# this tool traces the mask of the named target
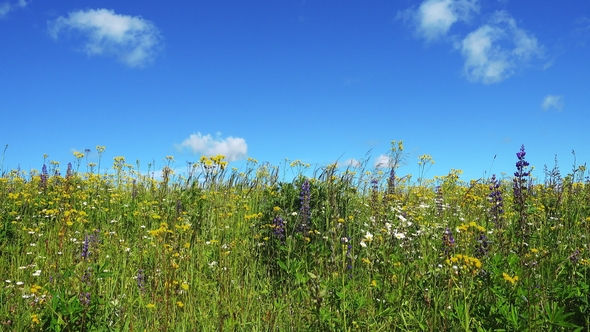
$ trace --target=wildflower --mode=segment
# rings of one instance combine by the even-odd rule
[[[310,190],[310,184],[308,179],[305,179],[301,187],[300,200],[301,208],[300,206],[301,223],[298,229],[302,232],[305,232],[308,228],[308,224],[310,220],[311,215],[310,204],[311,195]]]
[[[140,269],[136,277],[137,281],[137,284],[140,291],[141,292],[143,293],[145,290],[145,276],[142,269]]]
[[[528,217],[528,208],[526,205],[527,199],[528,181],[527,177],[529,177],[530,173],[526,168],[530,165],[525,159],[526,152],[522,144],[520,151],[516,153],[518,160],[516,164],[517,171],[514,173],[513,186],[514,207],[519,216],[517,227],[517,233],[521,241],[521,250],[529,235],[529,226],[527,221]]]
[[[580,252],[579,250],[575,250],[575,252],[567,258],[574,264],[577,263],[580,259]]]
[[[184,303],[180,301],[177,301],[176,304],[178,307],[183,307],[184,305]]]
[[[47,166],[45,164],[42,166],[42,170],[40,176],[40,180],[41,180],[39,185],[40,187],[40,189],[46,189],[47,186],[48,174]]]
[[[285,236],[284,220],[279,216],[278,215],[274,218],[272,227],[274,228],[273,232],[276,237],[282,240]]]
[[[181,288],[186,291],[189,289],[189,285],[186,283],[182,283]]]
[[[157,306],[153,303],[150,303],[146,305],[146,308],[151,309],[153,309]]]
[[[490,180],[490,186],[489,184],[490,193],[488,196],[488,201],[491,203],[490,214],[493,222],[495,223],[496,229],[501,229],[503,222],[502,216],[504,212],[503,207],[503,200],[502,193],[500,187],[500,183],[497,179],[495,173]]]
[[[476,249],[476,255],[477,257],[481,257],[486,256],[489,250],[489,248],[490,242],[485,234],[486,233],[480,232],[480,234],[477,240]]]
[[[31,322],[34,324],[39,324],[40,322],[39,318],[37,314],[33,314],[32,316],[31,314]]]
[[[455,240],[453,236],[452,231],[447,227],[444,232],[443,235],[443,250],[445,254],[446,255],[450,255],[449,254],[453,249],[454,251]]]
[[[509,282],[513,285],[519,280],[519,278],[516,274],[514,277],[512,277],[506,273],[503,273],[503,279]]]
[[[89,239],[87,233],[85,236],[85,241],[84,239],[83,245],[81,257],[84,259],[86,259],[89,254]]]
[[[90,298],[91,294],[87,292],[88,293],[80,294],[79,296],[80,304],[83,306],[88,306],[90,303]]]

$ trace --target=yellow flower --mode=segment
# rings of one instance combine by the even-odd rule
[[[183,307],[184,306],[183,302],[179,301],[177,301],[176,304],[178,307]]]
[[[186,283],[182,283],[181,288],[186,291],[187,290],[189,289],[189,285]]]
[[[377,287],[377,283],[376,280],[372,280],[371,282],[371,286],[373,287]]]
[[[151,303],[150,303],[146,305],[146,308],[150,309],[154,309],[156,306],[155,304]]]
[[[32,316],[31,314],[31,322],[34,324],[39,324],[40,322],[40,321],[37,314],[33,314]]]
[[[503,277],[506,281],[511,283],[513,285],[518,281],[519,277],[516,275],[513,277],[512,277],[506,273],[503,273]]]

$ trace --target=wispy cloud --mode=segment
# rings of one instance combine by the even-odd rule
[[[516,69],[527,64],[533,58],[542,55],[542,49],[535,36],[518,27],[514,19],[507,12],[499,11],[494,14],[489,22],[467,35],[457,47],[465,58],[464,73],[469,80],[486,84],[499,82],[513,75]]]
[[[348,167],[355,168],[361,166],[361,162],[356,159],[352,158],[338,163],[338,167]]]
[[[412,24],[415,28],[416,34],[428,43],[438,40],[442,40],[453,44],[456,50],[460,51],[465,60],[463,71],[465,77],[470,81],[488,84],[500,82],[513,75],[518,68],[524,67],[530,63],[533,58],[542,56],[543,48],[539,43],[534,35],[517,26],[515,19],[508,13],[504,11],[495,11],[486,23],[466,35],[456,34],[450,34],[451,27],[459,22],[470,22],[480,11],[478,0],[424,0],[418,8],[411,8],[398,13],[398,17]]]
[[[590,38],[590,18],[586,17],[587,16],[582,16],[575,21],[575,26],[574,30],[570,33],[571,37],[576,45],[582,47],[586,46],[588,41]]]
[[[192,134],[180,144],[176,146],[180,149],[189,148],[194,153],[198,153],[207,156],[224,155],[228,161],[233,161],[243,159],[247,156],[247,145],[245,139],[231,136],[226,138],[222,138],[220,133],[217,133],[215,137],[214,137],[209,134],[203,135],[200,133]]]
[[[49,33],[56,40],[63,31],[75,30],[87,40],[82,49],[87,55],[101,55],[114,56],[120,61],[131,67],[142,67],[152,62],[161,48],[161,33],[153,23],[138,16],[132,16],[116,14],[113,10],[101,9],[90,9],[72,12],[66,17],[61,17],[48,23]]]
[[[17,9],[26,7],[28,3],[24,0],[19,0],[15,3],[5,2],[0,3],[0,19],[5,17],[9,14],[8,13]]]
[[[558,111],[562,111],[564,106],[563,100],[563,96],[557,95],[546,95],[544,99],[541,105],[541,106],[544,110],[548,110],[550,108],[554,108],[558,110]]]
[[[398,13],[398,16],[408,21],[412,22],[416,29],[417,34],[428,42],[434,41],[447,35],[452,25],[460,21],[468,21],[472,13],[478,12],[479,8],[476,0],[426,0],[420,5],[418,9],[411,8],[403,12]]]
[[[391,158],[388,155],[382,154],[375,159],[374,167],[377,168],[385,168],[389,167],[391,162]]]

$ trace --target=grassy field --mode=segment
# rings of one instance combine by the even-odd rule
[[[244,170],[231,169],[221,156],[202,158],[181,175],[174,175],[174,158],[168,157],[159,177],[141,173],[119,156],[108,167],[85,163],[85,154],[75,153],[75,163],[60,173],[58,162],[46,162],[41,171],[9,171],[0,176],[0,331],[456,331],[590,331],[589,279],[590,185],[583,166],[575,167],[563,177],[557,165],[532,174],[523,146],[516,154],[515,167],[507,176],[461,182],[459,169],[428,180],[424,175],[433,161],[428,155],[419,157],[420,173],[416,178],[397,176],[398,167],[404,156],[402,142],[392,142],[389,168],[369,169],[365,163],[343,170],[333,165],[313,170],[298,160],[279,166],[261,164],[251,158]],[[97,147],[100,156],[105,147]]]

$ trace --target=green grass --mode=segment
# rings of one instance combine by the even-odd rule
[[[420,156],[421,173],[416,181],[394,176],[404,147],[396,142],[392,149],[393,168],[368,170],[363,165],[339,172],[333,165],[315,171],[312,177],[305,177],[309,166],[297,161],[282,167],[250,162],[245,170],[228,169],[222,158],[203,158],[182,177],[172,174],[173,158],[168,158],[161,181],[142,175],[118,156],[111,173],[105,174],[93,165],[85,172],[78,171],[83,154],[76,154],[77,164],[63,176],[11,171],[0,178],[0,329],[4,331],[457,331],[590,331],[588,234],[590,229],[590,183],[584,179],[584,166],[561,178],[557,166],[551,171],[545,170],[545,180],[514,182],[512,176],[501,180],[496,189],[504,207],[501,212],[490,199],[490,179],[467,182],[459,180],[460,171],[452,170],[448,175],[429,179],[424,176],[432,158]],[[521,185],[521,196],[514,198],[514,185]],[[47,174],[53,174],[59,165],[53,161]],[[295,180],[285,180],[287,171]],[[308,194],[301,191],[307,181]]]

